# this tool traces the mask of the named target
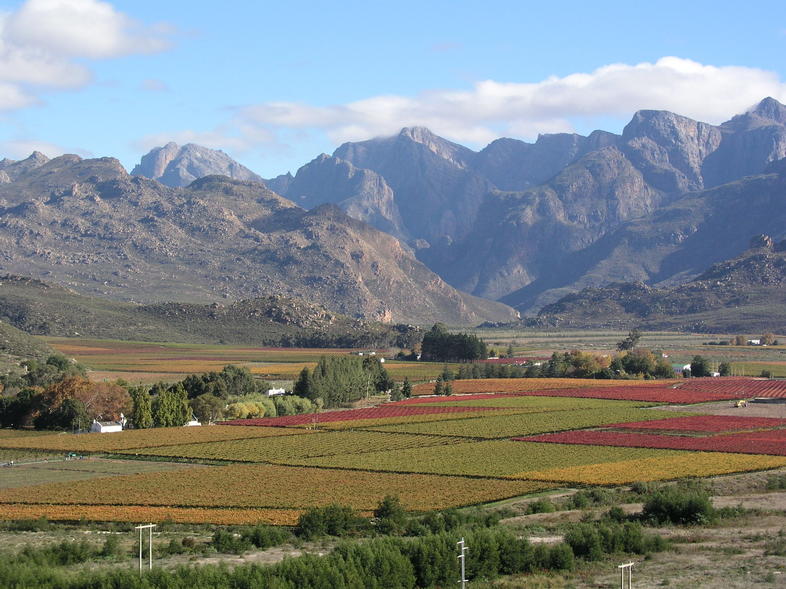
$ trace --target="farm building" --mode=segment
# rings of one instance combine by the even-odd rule
[[[123,426],[121,422],[117,421],[107,421],[101,422],[94,420],[90,428],[90,433],[108,433],[119,432],[123,430]]]

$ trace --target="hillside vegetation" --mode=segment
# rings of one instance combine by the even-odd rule
[[[411,327],[362,321],[331,312],[318,305],[292,298],[272,296],[240,301],[225,305],[215,303],[209,305],[174,303],[140,305],[84,296],[70,290],[32,279],[15,276],[5,276],[0,279],[0,319],[30,334],[72,337],[76,336],[147,341],[166,341],[188,343],[223,343],[287,346],[342,347],[399,345],[407,347],[420,337],[417,330]]]

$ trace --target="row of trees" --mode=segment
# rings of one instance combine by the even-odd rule
[[[313,371],[303,368],[293,388],[294,394],[326,407],[335,407],[358,400],[371,394],[393,390],[394,383],[378,358],[371,356],[360,357],[356,356],[322,356]]]
[[[441,323],[437,323],[424,335],[421,347],[421,358],[426,361],[453,362],[461,362],[485,359],[488,354],[486,343],[476,336],[469,334],[452,334],[447,331],[447,327]]]
[[[58,429],[75,430],[86,429],[94,419],[113,420],[118,419],[121,413],[128,410],[130,399],[126,388],[116,383],[89,381],[85,376],[85,368],[61,355],[52,355],[42,362],[32,360],[22,363],[23,372],[6,375],[0,378],[0,388],[3,394],[0,398],[0,427],[16,428],[33,426],[38,429]]]
[[[488,364],[476,363],[461,365],[455,374],[446,366],[440,378],[444,382],[454,379],[503,378],[587,378],[606,379],[629,378],[670,378],[674,376],[673,368],[667,360],[645,349],[635,349],[612,357],[583,352],[576,350],[563,353],[554,352],[549,359],[539,364],[531,362],[522,365]]]

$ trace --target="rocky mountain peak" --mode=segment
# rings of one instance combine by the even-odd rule
[[[442,158],[447,160],[461,168],[465,168],[468,164],[474,154],[475,153],[463,146],[451,142],[435,134],[425,127],[415,126],[411,127],[403,127],[397,138],[420,144],[427,148],[430,151]]]
[[[262,178],[234,160],[222,151],[208,148],[192,143],[180,146],[172,141],[163,146],[152,149],[149,153],[142,157],[140,162],[132,171],[132,175],[143,176],[157,180],[166,185],[174,187],[181,187],[186,186],[198,178],[211,175],[223,175],[234,179],[246,181],[263,182]]]
[[[771,97],[767,97],[754,107],[750,112],[762,118],[782,124],[786,124],[786,105],[784,105],[777,100]]]

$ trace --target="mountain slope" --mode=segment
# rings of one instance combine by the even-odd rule
[[[10,368],[17,365],[24,360],[44,358],[55,352],[43,342],[1,320],[0,321],[0,374],[8,372]]]
[[[763,236],[753,244],[758,246],[733,259],[716,264],[692,281],[672,288],[654,288],[641,283],[619,283],[597,288],[586,288],[542,308],[534,323],[543,326],[590,328],[625,328],[637,326],[653,329],[672,329],[709,332],[744,332],[753,330],[786,332],[786,240],[774,246],[770,237]]]
[[[683,248],[683,258],[693,258],[693,264],[667,263],[656,272],[635,270],[651,262],[650,251],[626,251],[612,244],[616,230],[641,217],[643,231],[654,222],[668,233],[668,222],[661,224],[662,215],[679,217],[677,210],[668,208],[677,200],[687,207],[690,192],[708,189],[725,180],[718,170],[735,170],[733,162],[738,162],[737,173],[760,174],[779,156],[786,155],[786,145],[772,139],[786,134],[782,113],[786,107],[768,98],[751,111],[718,128],[664,111],[639,111],[618,138],[603,136],[606,146],[580,154],[581,140],[570,144],[570,152],[579,154],[576,160],[541,185],[517,192],[491,191],[466,237],[447,246],[419,252],[419,257],[457,288],[506,302],[525,312],[566,294],[561,290],[543,298],[541,293],[556,288],[571,290],[592,284],[604,284],[617,280],[686,280],[712,263],[738,254],[745,249],[744,240],[718,238],[721,250]],[[735,209],[747,225],[744,235],[765,231],[765,227],[757,228],[764,211],[749,216],[742,206]]]
[[[234,160],[220,150],[214,150],[190,143],[183,146],[170,142],[164,146],[155,148],[141,158],[141,162],[132,171],[132,175],[142,176],[156,180],[170,187],[181,187],[186,186],[195,180],[210,175],[223,175],[235,179],[245,181],[263,182],[262,178]]]
[[[173,189],[147,178],[129,176],[116,159],[82,160],[75,156],[60,156],[29,172],[16,182],[0,185],[0,195],[7,203],[0,211],[0,270],[63,284],[83,293],[123,300],[205,302],[223,299],[236,300],[271,295],[304,298],[346,315],[389,321],[471,323],[487,317],[511,317],[512,311],[503,305],[459,293],[426,268],[394,238],[347,216],[335,207],[321,207],[307,212],[256,183],[211,176],[194,182],[187,188]]]
[[[201,305],[182,303],[166,303],[140,305],[84,296],[70,290],[29,278],[9,275],[0,277],[0,320],[32,334],[70,337],[75,336],[146,341],[166,341],[190,343],[221,343],[262,345],[341,346],[339,347],[411,345],[418,332],[408,327],[361,321],[333,313],[320,306],[297,299],[275,296],[239,301],[234,303]]]
[[[674,285],[696,278],[709,265],[733,258],[748,248],[750,235],[765,233],[780,241],[786,236],[786,160],[771,166],[772,173],[748,177],[742,180],[685,196],[643,218],[629,222],[610,232],[586,248],[573,254],[549,274],[502,299],[520,310],[546,305],[569,292],[590,286],[600,286],[613,282],[643,282],[651,284]]]

